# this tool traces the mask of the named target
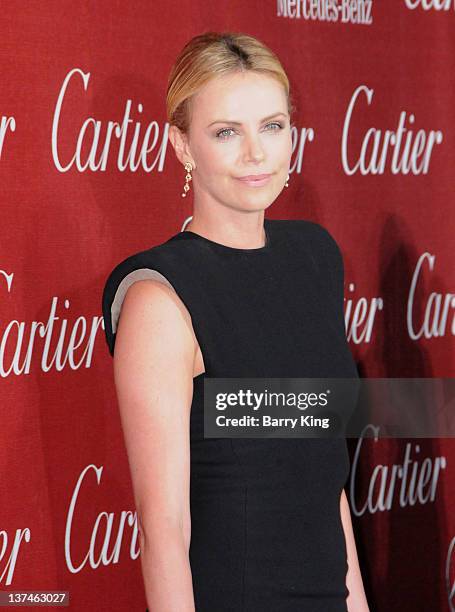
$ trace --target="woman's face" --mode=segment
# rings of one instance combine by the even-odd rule
[[[289,171],[292,148],[290,121],[284,87],[272,77],[248,71],[219,77],[209,82],[192,100],[190,126],[188,135],[187,150],[197,167],[192,174],[195,197],[205,202],[215,201],[228,207],[244,210],[264,210],[274,201],[283,189]],[[271,174],[264,184],[250,184],[239,179],[243,176]]]

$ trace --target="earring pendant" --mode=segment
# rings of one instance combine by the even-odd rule
[[[185,179],[184,191],[181,195],[183,196],[181,197],[186,197],[187,192],[189,191],[190,187],[189,183],[192,179],[191,170],[192,172],[192,163],[188,162],[184,164],[184,167],[187,172]]]

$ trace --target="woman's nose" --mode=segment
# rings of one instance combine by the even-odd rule
[[[245,154],[248,160],[261,161],[264,157],[264,150],[261,143],[259,137],[248,137],[245,142]]]

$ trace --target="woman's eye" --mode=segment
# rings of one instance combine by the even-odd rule
[[[277,131],[281,129],[283,129],[283,125],[281,123],[277,122],[274,122],[267,125],[269,126],[271,125],[278,126],[278,130],[271,130],[273,131]]]
[[[234,130],[231,128],[224,128],[216,133],[216,137],[219,138],[224,138],[224,134],[227,132],[232,131]]]
[[[220,130],[216,133],[216,137],[222,139],[226,139],[230,135],[227,133],[235,131],[232,129],[234,128],[225,128]],[[265,131],[273,131],[271,132],[279,131],[283,129],[283,125],[279,122],[273,122],[268,124],[264,127],[268,128],[270,126],[276,126],[276,128],[275,129],[267,130]]]

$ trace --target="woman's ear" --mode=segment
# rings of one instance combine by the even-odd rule
[[[187,139],[185,134],[183,134],[177,126],[171,125],[169,128],[168,137],[174,149],[176,155],[178,159],[183,165],[189,161],[190,161],[195,169],[195,165],[189,150]]]

